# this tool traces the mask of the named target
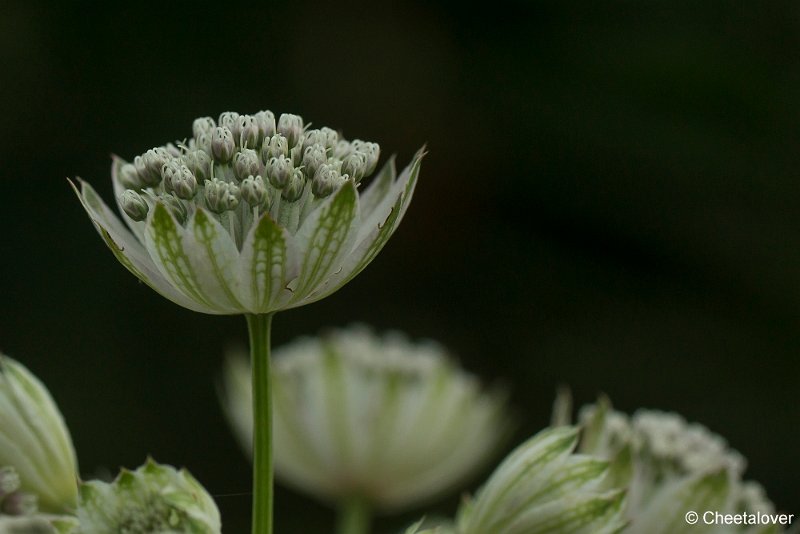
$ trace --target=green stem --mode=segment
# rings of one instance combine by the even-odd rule
[[[371,513],[369,502],[365,499],[358,496],[355,496],[342,500],[339,505],[338,515],[337,534],[366,534],[370,531]]]
[[[272,314],[246,314],[249,333],[252,373],[253,409],[253,495],[252,534],[273,534],[273,473],[272,450],[272,413],[270,365],[270,334]]]

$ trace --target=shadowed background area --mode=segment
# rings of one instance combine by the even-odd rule
[[[245,532],[249,523],[250,465],[238,448],[218,407],[216,391],[224,347],[247,339],[243,318],[198,315],[172,304],[138,282],[106,251],[64,178],[81,175],[112,203],[109,152],[130,159],[148,148],[191,135],[192,119],[225,111],[296,113],[318,126],[338,127],[347,137],[376,141],[404,165],[423,142],[429,148],[414,201],[398,232],[372,266],[338,293],[319,303],[276,316],[274,343],[356,321],[443,341],[466,367],[490,381],[508,382],[522,419],[517,442],[546,425],[556,385],[569,384],[580,405],[605,392],[624,411],[645,407],[674,410],[717,431],[749,459],[748,477],[762,482],[780,510],[800,513],[798,474],[800,343],[800,151],[800,6],[791,1],[747,6],[734,2],[565,6],[558,2],[496,2],[480,12],[466,12],[461,4],[297,2],[213,11],[164,3],[156,10],[11,1],[0,15],[2,206],[0,348],[28,365],[50,387],[70,426],[85,476],[139,465],[146,456],[189,468],[219,501],[226,532]],[[277,528],[284,532],[328,532],[332,511],[282,487],[277,494]],[[423,512],[378,521],[377,531],[392,532]],[[440,513],[452,514],[457,496],[430,507]]]

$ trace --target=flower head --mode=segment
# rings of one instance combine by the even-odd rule
[[[202,486],[185,470],[176,470],[170,466],[160,465],[150,459],[135,471],[123,470],[112,483],[93,481],[81,484],[78,517],[82,534],[104,534],[108,533],[133,534],[149,532],[158,533],[219,534],[221,530],[220,515],[215,503]]]
[[[0,466],[11,467],[18,476],[20,495],[31,495],[20,499],[33,499],[43,511],[55,513],[73,511],[77,503],[78,488],[77,463],[72,441],[61,414],[45,386],[20,363],[0,354]]]
[[[706,528],[707,532],[771,532],[770,528],[722,525],[714,528],[706,525],[688,525],[683,518],[687,511],[717,510],[721,513],[774,513],[774,507],[766,498],[760,486],[752,482],[742,482],[742,476],[747,463],[738,452],[729,448],[725,440],[698,423],[690,423],[678,414],[651,410],[638,410],[632,416],[613,410],[607,398],[601,398],[597,403],[582,408],[578,418],[584,429],[580,447],[581,451],[608,459],[611,463],[611,473],[616,483],[627,486],[629,495],[626,511],[630,523],[625,532],[646,534],[693,532]]]
[[[379,155],[379,145],[358,140],[348,141],[329,128],[309,129],[298,115],[282,114],[277,120],[271,112],[263,111],[251,116],[226,111],[215,121],[209,117],[194,120],[190,140],[148,150],[130,163],[114,156],[111,175],[123,224],[83,180],[75,190],[100,235],[121,263],[160,294],[189,309],[214,314],[265,313],[296,307],[324,298],[348,282],[371,262],[398,226],[413,193],[423,152],[419,152],[398,179],[392,157],[359,195],[358,184],[374,171]]]
[[[377,336],[361,326],[331,332],[321,338],[304,338],[273,352],[275,466],[277,475],[288,483],[327,500],[337,501],[353,497],[367,499],[372,505],[388,510],[412,506],[445,492],[482,466],[508,435],[509,424],[503,395],[483,393],[476,379],[456,367],[437,344],[413,344],[400,335]],[[225,378],[225,408],[244,446],[249,449],[252,435],[250,371],[245,358],[229,358]]]

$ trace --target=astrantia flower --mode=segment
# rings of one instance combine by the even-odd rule
[[[622,514],[624,491],[609,487],[607,478],[608,462],[586,455],[573,453],[578,441],[579,429],[570,427],[560,427],[543,430],[513,451],[500,465],[472,500],[467,500],[460,506],[455,524],[420,531],[417,524],[406,534],[485,534],[489,533],[516,534],[548,533],[553,534],[610,534],[618,532],[624,525]]]
[[[340,502],[357,497],[386,511],[410,507],[452,489],[487,461],[508,435],[509,423],[503,394],[482,392],[478,380],[455,366],[441,347],[431,342],[415,344],[396,333],[380,337],[363,327],[332,331],[320,338],[303,338],[276,350],[273,358],[276,474],[287,483],[329,501]],[[225,379],[225,409],[244,446],[250,448],[252,431],[250,373],[246,359],[229,357]]]
[[[604,398],[597,403],[582,408],[579,418],[584,430],[579,450],[609,459],[612,463],[612,472],[617,483],[627,485],[629,496],[625,514],[630,521],[624,532],[634,534],[671,534],[703,532],[732,532],[763,533],[777,531],[775,527],[736,525],[689,525],[683,517],[689,511],[703,512],[709,510],[725,513],[774,513],[774,508],[756,483],[741,481],[746,462],[739,453],[729,448],[725,440],[701,425],[688,422],[680,415],[652,410],[639,410],[631,416],[613,410],[608,400]]]
[[[213,500],[199,483],[185,470],[178,471],[169,466],[159,465],[151,459],[135,471],[123,470],[112,483],[95,481],[83,483],[80,489],[80,504],[78,511],[81,534],[130,534],[153,533],[218,534],[222,531],[219,512]]]
[[[358,140],[348,141],[329,128],[309,129],[298,115],[283,114],[277,119],[267,110],[251,116],[228,112],[215,121],[208,117],[194,120],[193,137],[184,142],[154,148],[128,162],[114,156],[111,175],[123,225],[89,185],[81,180],[78,195],[96,228],[119,261],[145,283],[170,300],[192,310],[213,314],[264,314],[307,304],[333,293],[360,272],[375,257],[397,227],[406,210],[416,183],[422,151],[397,179],[393,157],[359,195],[359,184],[375,170],[379,156],[378,144]]]
[[[74,511],[77,501],[78,490],[76,457],[71,439],[61,414],[45,386],[20,363],[0,354],[0,466],[12,468],[18,477],[20,495],[30,495],[21,499],[33,499],[33,504],[38,503],[38,508],[46,512],[59,513]]]

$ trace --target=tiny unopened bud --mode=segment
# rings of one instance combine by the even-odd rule
[[[366,168],[365,175],[369,175],[375,170],[380,154],[380,146],[376,143],[366,142],[359,140],[354,140],[352,143],[352,147],[354,151],[358,151],[364,153],[366,156]]]
[[[178,160],[172,159],[163,165],[161,169],[161,175],[164,182],[164,186],[167,191],[172,191],[172,181],[173,177],[180,175],[181,169],[181,165]]]
[[[270,182],[275,188],[280,189],[286,186],[293,170],[293,165],[291,160],[283,155],[271,158],[266,166],[266,175]]]
[[[163,203],[169,210],[178,222],[182,223],[186,221],[187,217],[187,212],[186,207],[180,199],[173,194],[159,194],[157,200]]]
[[[341,172],[348,175],[357,184],[362,180],[365,175],[367,167],[367,155],[360,151],[354,151],[343,159],[342,163]]]
[[[212,154],[215,160],[224,164],[230,161],[236,148],[233,135],[229,128],[222,126],[215,129],[212,138]]]
[[[289,155],[289,148],[288,141],[282,134],[276,134],[271,137],[264,140],[262,147],[261,156],[263,161],[267,162],[272,158]]]
[[[240,193],[239,188],[235,185],[214,178],[211,180],[206,180],[204,184],[205,188],[205,198],[208,208],[213,211],[220,214],[226,211],[235,209],[239,205]]]
[[[315,197],[327,197],[341,185],[346,180],[334,166],[326,164],[321,166],[315,175],[311,184],[311,190]]]
[[[34,514],[38,508],[38,500],[36,496],[32,494],[21,492],[15,492],[4,499],[0,508],[0,512],[13,516],[21,516]]]
[[[241,180],[251,175],[259,175],[261,163],[258,154],[253,149],[244,149],[234,155],[233,162],[233,166],[236,177]]]
[[[135,164],[127,163],[122,165],[119,171],[118,177],[122,186],[128,189],[141,189],[142,183],[140,179]]]
[[[176,175],[171,178],[171,185],[175,195],[181,199],[190,200],[195,196],[198,184],[196,177],[186,165],[181,165],[179,174]]]
[[[280,115],[277,126],[277,131],[288,139],[289,145],[290,147],[294,147],[298,142],[303,131],[303,123],[302,118],[298,115],[284,113]]]
[[[20,479],[18,474],[13,467],[7,466],[0,468],[0,501],[6,496],[18,490],[20,486]]]
[[[320,167],[327,162],[327,156],[325,147],[320,144],[315,144],[310,146],[307,146],[304,152],[302,162],[307,175],[312,178]]]
[[[202,181],[211,177],[211,172],[212,160],[208,153],[202,150],[193,150],[184,155],[184,160],[186,165],[196,177],[198,180]]]
[[[286,186],[282,191],[282,197],[289,202],[293,202],[299,199],[302,195],[305,184],[304,175],[300,169],[294,169]]]
[[[330,153],[332,153],[333,148],[338,144],[338,133],[332,129],[327,127],[323,127],[319,129],[308,130],[305,134],[304,146],[308,147],[314,144],[320,144]]]
[[[240,185],[241,197],[244,200],[252,207],[264,208],[267,204],[269,199],[268,189],[266,186],[262,177],[259,175],[257,176],[250,176],[244,179]]]
[[[274,135],[276,131],[276,123],[274,115],[271,111],[266,110],[264,111],[259,111],[254,115],[259,132],[259,143],[263,143],[263,140],[268,138]]]
[[[169,155],[173,158],[179,158],[182,154],[182,150],[173,143],[169,142],[163,147]]]
[[[333,149],[333,156],[336,158],[341,160],[345,158],[352,150],[351,144],[345,140],[339,140],[336,145]]]
[[[212,150],[212,145],[213,131],[208,133],[205,132],[201,134],[194,139],[194,144],[193,148],[206,152],[207,154],[211,154]]]
[[[221,127],[226,127],[232,132],[234,140],[238,140],[239,136],[239,129],[238,120],[240,116],[237,112],[223,112],[219,118],[218,125]]]
[[[127,189],[120,197],[120,204],[124,212],[133,220],[138,222],[145,219],[149,210],[149,207],[147,203],[140,194],[133,190]]]
[[[148,186],[154,186],[159,184],[162,179],[161,170],[164,164],[170,161],[172,158],[166,149],[162,147],[151,149],[141,156],[134,159],[134,163],[139,177],[144,184]]]
[[[192,129],[194,137],[197,138],[204,134],[211,135],[216,127],[215,121],[210,117],[201,117],[203,118],[198,118],[193,121]]]
[[[259,136],[259,129],[255,117],[248,115],[243,115],[238,118],[238,125],[239,133],[236,139],[240,147],[244,148],[249,147],[253,148],[258,146]]]

